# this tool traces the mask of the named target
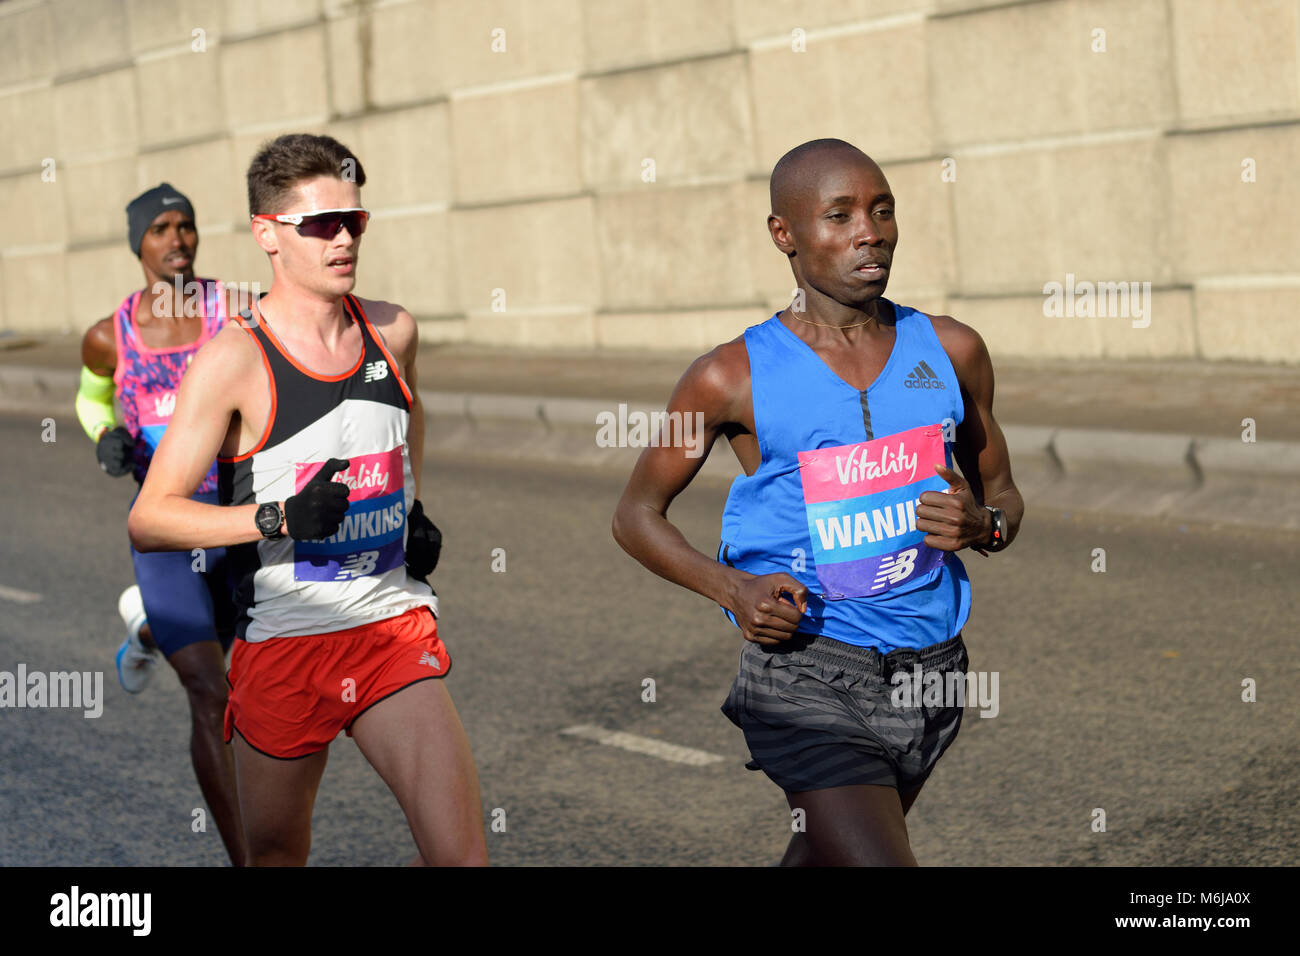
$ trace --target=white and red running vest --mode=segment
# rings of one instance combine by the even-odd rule
[[[345,313],[360,327],[363,351],[354,368],[336,376],[321,376],[295,362],[264,320],[254,322],[247,312],[240,314],[244,325],[261,351],[270,386],[270,413],[262,436],[252,451],[233,458],[218,457],[219,503],[233,505],[284,501],[299,492],[329,458],[347,459],[351,464],[332,478],[350,486],[349,509],[337,533],[322,540],[266,539],[227,548],[236,576],[237,635],[249,642],[338,631],[393,617],[420,606],[429,606],[436,616],[437,600],[429,586],[407,576],[405,565],[406,516],[416,497],[407,444],[411,397],[394,360],[354,298],[344,298]]]

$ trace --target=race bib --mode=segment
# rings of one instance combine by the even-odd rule
[[[139,392],[135,399],[139,432],[145,443],[150,457],[156,453],[163,434],[174,412],[177,392],[175,389],[158,389]],[[217,479],[217,468],[215,460],[205,477],[200,489],[215,487]]]
[[[402,450],[401,446],[384,453],[351,456],[348,469],[336,474],[332,480],[347,484],[350,489],[348,510],[337,532],[327,539],[294,541],[294,579],[302,581],[346,581],[384,573],[404,563],[405,511]],[[295,488],[298,493],[322,467],[323,462],[296,463]]]
[[[135,400],[140,431],[152,454],[156,450],[175,407],[176,393],[175,389],[156,389],[137,393]]]
[[[947,464],[941,425],[919,427],[867,442],[798,453],[805,507],[817,573],[826,597],[831,600],[878,595],[927,574],[942,563],[945,554],[924,544],[925,532],[916,529],[916,507],[920,494],[925,490],[947,491],[948,483],[934,472],[934,464]]]

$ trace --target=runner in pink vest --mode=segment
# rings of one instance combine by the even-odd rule
[[[130,475],[141,484],[169,421],[182,377],[199,348],[220,330],[233,303],[219,281],[195,278],[194,264],[198,241],[192,206],[185,196],[165,182],[141,194],[127,206],[129,242],[143,269],[146,285],[126,297],[113,315],[93,325],[83,338],[81,387],[77,399],[78,417],[94,442],[100,467],[112,477]],[[233,863],[243,865],[245,852],[235,790],[233,758],[221,732],[228,691],[225,679],[225,653],[233,637],[234,615],[225,549],[215,548],[142,554],[130,548],[137,583],[122,593],[118,606],[129,631],[116,656],[119,678],[126,691],[137,694],[146,684],[161,654],[175,671],[187,693],[191,714],[191,756],[198,782]],[[197,501],[216,502],[216,466],[214,461],[193,497]],[[123,422],[118,424],[112,398],[121,404]]]

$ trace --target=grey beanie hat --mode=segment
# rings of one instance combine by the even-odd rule
[[[196,218],[189,199],[169,184],[165,182],[144,192],[131,201],[126,208],[128,220],[128,240],[132,251],[139,257],[141,244],[143,236],[156,217],[166,211],[174,209],[185,213],[192,219]]]

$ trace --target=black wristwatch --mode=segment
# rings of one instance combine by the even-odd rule
[[[995,552],[1004,549],[1007,545],[1007,523],[1003,510],[992,506],[985,506],[992,516],[990,540],[983,545],[984,551]]]
[[[260,505],[255,513],[255,521],[258,528],[263,537],[269,540],[276,540],[284,537],[283,533],[279,530],[284,519],[283,512],[279,505],[273,502]]]

